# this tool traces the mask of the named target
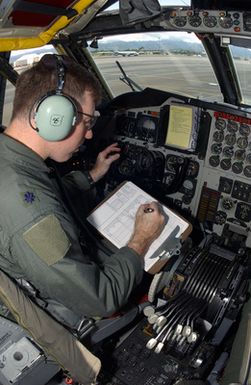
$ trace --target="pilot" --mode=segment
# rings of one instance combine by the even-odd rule
[[[93,167],[89,172],[75,171],[63,177],[61,186],[53,176],[46,160],[51,159],[56,162],[66,162],[78,150],[85,140],[91,139],[93,135],[92,129],[97,117],[95,106],[100,100],[101,90],[96,80],[90,72],[66,56],[45,54],[40,61],[20,75],[17,82],[12,115],[10,123],[0,137],[0,268],[19,282],[25,282],[29,288],[35,288],[35,299],[60,321],[74,329],[83,317],[100,317],[109,316],[125,304],[133,290],[142,280],[144,255],[151,244],[159,235],[164,225],[164,218],[155,202],[140,206],[136,215],[134,231],[126,246],[108,255],[102,249],[82,247],[81,237],[85,239],[85,234],[80,234],[80,229],[65,200],[62,190],[67,191],[67,196],[72,197],[71,205],[77,201],[77,195],[84,201],[83,192],[87,192],[106,174],[111,164],[119,158],[119,147],[115,142],[100,152]],[[152,209],[150,214],[145,212],[146,207]]]

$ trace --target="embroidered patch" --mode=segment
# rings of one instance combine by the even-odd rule
[[[64,258],[71,245],[70,241],[67,236],[58,219],[52,213],[32,225],[32,227],[26,231],[23,235],[23,237],[35,253],[49,266],[54,264]]]
[[[35,198],[35,194],[33,192],[27,191],[26,191],[23,196],[24,202],[30,204],[32,204],[34,202]]]

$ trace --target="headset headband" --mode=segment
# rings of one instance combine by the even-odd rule
[[[57,73],[57,79],[56,94],[61,94],[64,86],[65,80],[65,67],[64,65],[62,56],[58,55],[54,55],[56,59],[56,63],[57,69],[56,67]]]

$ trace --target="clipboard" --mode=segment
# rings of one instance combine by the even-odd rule
[[[107,240],[118,249],[127,244],[133,232],[135,219],[135,215],[140,204],[156,200],[150,195],[130,181],[126,181],[122,183],[110,194],[91,212],[87,218],[88,222]],[[168,249],[173,241],[173,231],[178,225],[179,227],[176,238],[181,248],[181,242],[187,239],[192,230],[192,225],[184,218],[175,212],[159,202],[168,218],[166,225],[157,240],[154,241],[145,255],[144,264],[145,262],[145,271],[151,274],[158,273],[166,263],[169,258],[163,258],[163,251],[168,252]]]

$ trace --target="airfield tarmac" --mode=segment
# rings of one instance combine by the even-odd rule
[[[119,61],[127,75],[142,88],[149,87],[202,99],[203,100],[222,102],[223,100],[220,90],[207,57],[178,55],[143,55],[128,57],[114,56],[99,56],[95,55],[93,57],[98,67],[109,85],[114,96],[131,91],[131,89],[119,79],[123,76],[115,61]],[[7,125],[10,117],[14,92],[14,87],[9,83],[7,83],[4,111],[3,125]],[[239,72],[247,79],[251,79],[251,66],[249,61],[239,60],[238,63]],[[246,82],[246,96],[249,92],[249,100],[251,100],[251,82]]]

